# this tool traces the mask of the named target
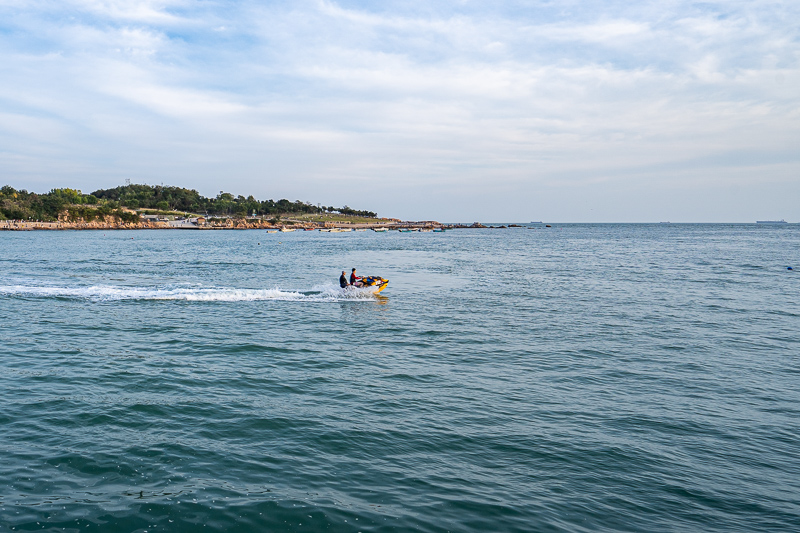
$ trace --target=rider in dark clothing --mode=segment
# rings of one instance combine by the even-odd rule
[[[345,288],[349,286],[346,276],[345,271],[342,271],[341,275],[339,279],[340,285],[341,288]]]

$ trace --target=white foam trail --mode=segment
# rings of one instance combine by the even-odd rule
[[[22,296],[48,298],[66,298],[85,299],[95,301],[144,300],[169,300],[218,302],[258,301],[268,300],[289,301],[346,301],[371,299],[373,295],[370,291],[342,289],[333,285],[323,285],[314,287],[310,293],[282,290],[278,288],[269,289],[203,288],[171,287],[155,288],[96,285],[84,287],[43,286],[21,285],[0,285],[0,296]]]
[[[349,287],[345,289],[333,284],[326,284],[313,286],[311,291],[319,292],[321,296],[332,298],[339,300],[370,299],[375,296],[374,287]]]

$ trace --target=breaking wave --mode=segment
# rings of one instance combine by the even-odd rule
[[[260,289],[171,286],[157,287],[132,287],[105,285],[100,285],[67,287],[63,286],[0,285],[0,296],[14,296],[29,297],[82,299],[95,301],[146,300],[165,300],[211,302],[263,301],[271,300],[284,301],[318,301],[322,302],[364,300],[372,300],[374,296],[369,289],[342,289],[332,284],[315,286],[309,291],[294,291],[277,288],[269,289]]]

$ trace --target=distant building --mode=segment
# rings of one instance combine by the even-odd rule
[[[165,221],[166,219],[165,217],[158,215],[141,215],[141,220],[147,222],[152,222]]]

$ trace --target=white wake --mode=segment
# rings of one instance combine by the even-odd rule
[[[133,287],[106,285],[78,286],[55,286],[19,284],[17,285],[0,285],[0,296],[11,296],[49,298],[63,298],[82,299],[94,301],[147,300],[168,300],[210,302],[264,301],[268,300],[287,301],[317,301],[322,302],[364,300],[374,299],[372,292],[366,289],[342,289],[332,284],[315,286],[309,291],[296,291],[277,288],[269,289],[256,289],[213,287]]]

